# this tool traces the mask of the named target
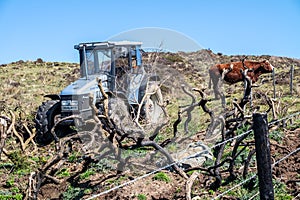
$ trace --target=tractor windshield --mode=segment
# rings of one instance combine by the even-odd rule
[[[109,73],[111,69],[111,49],[101,49],[103,50],[99,50],[95,51],[97,52],[98,63],[100,72],[107,72]]]
[[[83,60],[82,64],[81,69],[82,77],[84,77],[86,73],[85,72],[87,69],[88,75],[92,75],[106,73],[110,73],[111,67],[111,49],[88,49],[85,51],[86,55],[84,57],[83,55]],[[85,63],[88,66],[86,67],[85,68]],[[86,63],[84,60],[84,59],[86,59]]]

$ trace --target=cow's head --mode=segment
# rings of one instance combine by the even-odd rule
[[[268,60],[265,60],[261,62],[260,69],[263,73],[269,73],[273,72],[274,68],[270,63]]]

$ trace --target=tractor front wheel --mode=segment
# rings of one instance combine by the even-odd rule
[[[37,143],[42,144],[47,144],[51,142],[54,139],[51,133],[51,130],[55,123],[55,117],[60,114],[61,110],[60,104],[59,100],[50,100],[46,102],[45,102],[40,106],[39,107],[35,118],[36,128],[36,134],[35,139]]]

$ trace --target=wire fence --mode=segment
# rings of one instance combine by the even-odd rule
[[[213,200],[218,199],[222,197],[229,192],[244,184],[252,179],[257,177],[257,175],[255,175],[251,176],[251,177],[244,180],[238,184],[231,188],[226,191],[225,191],[217,196],[218,197],[212,198],[215,199]],[[285,156],[278,160],[272,164],[272,168],[279,163],[296,153],[300,151],[300,147],[296,149]],[[253,195],[255,196],[258,194]]]
[[[108,193],[112,191],[116,190],[133,183],[137,181],[147,177],[163,170],[171,167],[176,164],[178,164],[184,161],[194,157],[202,153],[204,153],[208,150],[203,150],[196,153],[184,158],[180,160],[169,164],[152,171],[136,178],[134,179],[119,185],[108,190],[102,192],[91,197],[86,199],[86,200],[90,200],[98,197]],[[224,141],[215,145],[211,147],[212,149],[222,145],[223,144],[232,141],[236,139],[252,132],[252,130],[249,130],[239,135]]]
[[[203,150],[188,156],[182,159],[164,166],[145,174],[129,181],[109,189],[102,192],[94,195],[86,199],[87,200],[91,200],[106,194],[115,190],[119,189],[143,179],[163,170],[183,162],[184,161],[194,157],[202,153],[204,153],[208,150]],[[237,139],[241,137],[251,133],[253,130],[251,129],[247,131],[236,136],[223,141],[209,148],[213,149],[222,145],[226,143]],[[220,198],[229,192],[242,185],[249,181],[257,176],[258,175],[254,175],[249,178],[244,180],[238,184],[224,192],[218,195],[217,197],[213,198],[214,199],[218,199]],[[297,112],[277,120],[268,123],[268,126],[270,126],[277,123],[290,118],[300,115],[300,112]],[[300,151],[300,148],[299,148],[295,150],[277,161],[273,163],[272,167],[286,159],[292,155]]]
[[[300,112],[295,112],[297,113],[294,113],[280,119],[273,121],[268,124],[269,126],[277,123],[283,121],[287,119],[289,119],[296,116],[300,115]]]

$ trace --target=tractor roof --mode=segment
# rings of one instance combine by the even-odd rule
[[[80,49],[84,47],[82,46],[86,46],[88,48],[98,47],[101,48],[111,48],[117,46],[123,47],[126,46],[141,46],[142,44],[142,42],[128,41],[106,41],[104,42],[95,42],[81,43],[77,45],[74,46],[75,49]]]

